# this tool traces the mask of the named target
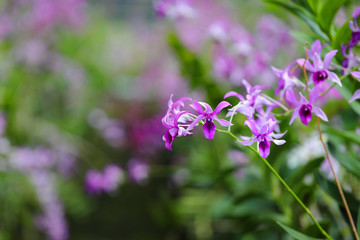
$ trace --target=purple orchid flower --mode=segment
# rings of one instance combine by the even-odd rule
[[[235,62],[232,56],[229,55],[223,48],[219,46],[215,50],[215,58],[213,62],[213,67],[214,75],[222,79],[229,79],[232,75],[235,68]]]
[[[349,101],[349,103],[350,103],[358,99],[360,99],[360,89],[356,90],[355,92]],[[352,73],[351,71],[351,75],[355,78],[356,78],[360,80],[360,72],[356,71],[353,71]]]
[[[332,82],[336,83],[340,86],[342,86],[341,82],[337,75],[334,73],[328,70],[328,67],[329,69],[332,58],[336,55],[337,51],[338,50],[333,50],[331,51],[325,55],[324,61],[323,62],[321,58],[319,53],[315,51],[313,58],[313,64],[312,64],[308,61],[306,61],[305,66],[306,69],[311,72],[312,76],[312,80],[315,85],[319,84],[323,82],[327,79],[328,79]],[[305,61],[305,59],[301,58],[302,59],[297,59],[297,61],[298,65],[303,66]]]
[[[355,56],[354,57],[353,48],[349,45],[351,44],[348,44],[341,46],[341,51],[344,57],[344,61],[343,59],[342,64],[343,69],[341,70],[341,74],[343,75],[348,74],[349,70],[354,67],[358,65],[360,61],[358,60],[360,59]]]
[[[354,47],[360,40],[360,27],[359,27],[357,22],[360,15],[360,8],[356,8],[358,9],[355,9],[352,15],[354,19],[349,22],[349,26],[352,31],[352,39],[350,41],[350,47]]]
[[[215,134],[215,127],[214,120],[216,120],[221,126],[228,127],[232,125],[231,123],[225,120],[221,119],[220,119],[216,116],[220,113],[222,109],[228,106],[231,106],[231,104],[225,101],[220,102],[217,106],[213,112],[212,108],[207,103],[194,101],[190,106],[196,111],[199,115],[187,129],[187,131],[191,131],[201,120],[205,120],[205,122],[203,126],[204,134],[205,138],[209,139],[213,139]],[[204,112],[203,108],[204,106],[205,110]]]
[[[318,98],[320,94],[321,88],[320,86],[315,86],[310,92],[309,101],[300,93],[301,98],[300,102],[297,100],[292,90],[288,90],[286,94],[286,97],[288,101],[296,107],[294,110],[292,117],[289,124],[290,125],[293,123],[296,118],[300,117],[301,122],[308,127],[308,123],[312,120],[312,113],[319,117],[324,121],[328,121],[328,119],[325,113],[319,108],[313,105],[316,101]]]
[[[244,114],[248,119],[252,119],[256,109],[260,109],[265,105],[272,105],[272,103],[260,95],[262,89],[269,88],[269,86],[265,85],[257,85],[253,87],[245,80],[242,81],[242,82],[246,89],[247,94],[246,96],[246,100],[241,94],[234,92],[236,91],[231,91],[225,94],[224,99],[230,97],[235,97],[239,98],[240,101],[237,105],[230,109],[226,116],[227,117],[229,117],[234,114],[238,112]]]
[[[192,5],[192,0],[160,0],[156,2],[155,1],[154,6],[155,12],[158,17],[162,18],[166,17],[170,19],[175,20],[186,18],[193,18],[195,15],[195,11]]]
[[[289,64],[284,70],[278,69],[272,66],[272,69],[276,76],[279,77],[278,87],[275,91],[276,96],[280,94],[281,100],[284,96],[284,95],[288,89],[292,89],[294,87],[300,87],[304,85],[301,82],[294,74],[290,72],[293,67],[298,63],[296,62],[292,62],[294,63]]]
[[[273,142],[277,145],[281,145],[285,143],[287,141],[278,139],[282,137],[286,132],[279,134],[277,134],[273,132],[277,124],[277,122],[272,120],[273,119],[269,119],[267,122],[260,126],[256,124],[257,123],[253,120],[246,120],[245,123],[250,129],[254,136],[252,137],[241,136],[241,138],[245,141],[238,141],[242,144],[246,146],[250,146],[251,145],[255,142],[257,142],[257,149],[260,155],[264,158],[268,157],[270,153],[270,148],[271,142]]]
[[[192,134],[187,130],[185,128],[178,125],[179,119],[185,114],[190,112],[184,111],[182,112],[180,112],[175,115],[172,123],[168,123],[165,118],[166,116],[163,118],[162,122],[164,126],[168,128],[168,129],[162,139],[165,141],[165,147],[169,150],[171,151],[172,149],[171,145],[176,137],[184,136]]]

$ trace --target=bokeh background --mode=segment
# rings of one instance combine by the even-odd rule
[[[176,99],[186,96],[216,105],[228,90],[241,90],[241,81],[244,77],[252,84],[267,84],[275,88],[278,81],[270,66],[283,68],[295,59],[304,56],[305,41],[312,42],[315,38],[308,26],[281,9],[258,0],[219,1],[215,0],[194,0],[194,6],[198,17],[193,19],[170,20],[156,17],[152,0],[1,0],[0,10],[0,240],[68,240],[121,240],[254,239],[292,239],[274,221],[281,221],[319,235],[299,207],[254,155],[240,148],[227,136],[217,135],[212,142],[204,139],[200,130],[185,138],[177,138],[173,145],[173,151],[166,150],[162,138],[166,130],[161,123],[170,95]],[[330,226],[334,220],[338,225],[331,230],[335,236],[347,235],[340,230],[345,226],[334,200],[318,189],[313,177],[306,174],[323,164],[322,151],[313,130],[298,125],[298,131],[286,135],[286,148],[274,147],[269,159],[299,193],[303,200],[327,217],[324,224]],[[216,45],[211,37],[211,26],[222,21],[231,23],[239,31],[235,51],[238,57],[234,69],[225,69],[223,63],[229,60],[229,56],[216,50]],[[338,104],[327,108],[330,115],[343,110],[343,117],[337,115],[336,122],[341,124],[346,117],[348,129],[356,127],[359,119],[350,109],[344,109],[338,93],[334,92]],[[336,15],[337,26],[344,24],[354,8],[351,1]],[[345,180],[351,188],[359,190],[358,179],[351,176]],[[326,181],[329,170],[323,165],[321,180]]]

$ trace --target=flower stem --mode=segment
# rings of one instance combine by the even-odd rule
[[[261,156],[253,147],[249,146],[246,147],[248,148],[257,154],[262,160],[265,164],[276,177],[284,186],[302,207],[317,227],[326,238],[330,240],[334,239],[326,233],[326,232],[316,220],[309,209],[306,206],[296,194],[277,172],[267,160],[262,157]],[[226,133],[238,141],[242,141],[231,132],[224,130],[216,129],[216,131],[224,133]]]
[[[352,216],[350,211],[344,194],[340,184],[337,177],[331,161],[330,158],[326,145],[322,137],[322,133],[321,131],[319,117],[316,117],[317,124],[320,140],[323,146],[326,156],[328,162],[333,175],[339,192],[346,211],[353,232],[356,240],[359,240],[359,236],[356,229]]]

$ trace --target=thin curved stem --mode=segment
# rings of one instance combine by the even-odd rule
[[[339,182],[334,169],[325,143],[322,137],[322,133],[321,131],[319,117],[316,117],[317,124],[319,135],[319,137],[325,151],[326,157],[333,175],[338,189],[343,203],[353,232],[356,240],[359,240],[359,236],[356,229],[351,213],[349,208],[344,194],[341,186]]]
[[[301,206],[312,220],[317,227],[326,238],[330,240],[333,240],[333,238],[327,234],[327,233],[321,226],[314,217],[311,212],[296,194],[285,181],[272,166],[267,160],[262,157],[261,156],[253,147],[249,146],[246,147],[248,148],[258,155],[265,164],[276,177],[284,186],[290,193]],[[237,137],[231,132],[224,130],[216,129],[216,131],[228,134],[236,140],[240,141],[242,140]]]

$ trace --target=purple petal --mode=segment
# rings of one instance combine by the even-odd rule
[[[213,111],[210,105],[204,102],[199,102],[199,104],[205,108],[205,113],[207,114],[211,114]]]
[[[312,108],[311,104],[305,104],[300,107],[299,114],[301,122],[305,125],[308,126],[308,124],[312,119]]]
[[[233,97],[237,97],[242,101],[244,101],[245,100],[242,95],[235,92],[235,91],[231,91],[227,93],[226,93],[224,97],[224,99],[230,97],[235,96]]]
[[[309,98],[309,102],[312,104],[314,104],[316,100],[317,100],[320,95],[322,91],[322,87],[319,85],[317,85],[310,90]]]
[[[327,122],[328,120],[327,116],[326,115],[320,108],[313,106],[312,110],[315,115],[322,119],[322,120]]]
[[[269,128],[269,124],[267,123],[266,123],[260,128],[259,133],[260,134],[266,134],[268,132]]]
[[[260,155],[264,158],[268,157],[268,156],[270,152],[270,142],[268,140],[264,139],[264,140],[259,142],[258,145],[258,150]]]
[[[168,150],[172,151],[172,147],[171,146],[173,141],[177,135],[178,129],[176,128],[170,128],[172,129],[168,129],[163,137],[164,140],[165,138],[165,146]]]
[[[197,111],[198,114],[203,114],[201,115],[205,114],[205,113],[201,105],[195,100],[194,100],[192,104],[190,104],[191,107],[196,111]]]
[[[353,20],[351,20],[350,22],[349,20],[349,25],[350,29],[354,32],[358,31],[357,27],[355,26],[357,25],[355,25]]]
[[[299,117],[299,113],[300,107],[297,107],[294,111],[291,119],[289,123],[290,126],[294,121],[295,119]]]
[[[269,127],[267,132],[265,133],[269,134],[273,132],[277,124],[277,122],[272,120],[273,119],[269,119],[268,121],[268,125]]]
[[[277,133],[271,133],[270,136],[274,138],[280,138],[284,136],[287,132],[286,130],[284,133],[280,133],[276,134]]]
[[[333,82],[336,83],[341,87],[342,87],[342,84],[339,78],[335,73],[328,71],[327,70],[328,75],[328,79]]]
[[[258,132],[256,123],[252,120],[247,120],[243,123],[246,125],[247,125],[255,136],[259,135],[259,132]]]
[[[330,65],[332,59],[336,54],[338,50],[333,50],[331,51],[325,55],[324,60],[324,69],[328,69]]]
[[[244,146],[248,146],[252,145],[255,141],[255,139],[251,139],[253,140],[241,141],[237,141],[240,143],[244,145]]]
[[[360,7],[358,8],[357,8],[353,11],[352,16],[354,19],[355,20],[357,20],[358,16],[359,18],[360,12]]]
[[[255,112],[255,110],[251,107],[246,105],[242,105],[238,107],[236,111],[243,114],[249,119],[251,119],[253,116]]]
[[[296,98],[294,93],[292,89],[290,89],[286,91],[285,97],[288,102],[292,105],[296,106],[300,105],[300,103]]]
[[[220,113],[222,109],[226,107],[231,106],[231,104],[225,101],[223,101],[219,103],[213,112],[213,114],[218,115]]]
[[[318,53],[315,53],[313,59],[313,63],[314,69],[318,70],[319,69],[323,69],[324,67],[323,63],[321,59],[321,58]]]
[[[204,133],[205,138],[209,139],[213,139],[215,134],[215,125],[212,121],[206,120],[206,121],[203,127]]]
[[[315,72],[316,70],[312,64],[307,60],[305,64],[305,67],[308,71]],[[302,67],[304,66],[304,63],[305,59],[297,59],[296,61],[299,66]]]
[[[178,126],[178,121],[181,116],[186,113],[189,113],[189,111],[184,111],[182,112],[181,112],[175,115],[174,120],[174,126],[178,127],[176,126]]]
[[[353,102],[355,100],[360,99],[360,89],[359,89],[357,90],[356,90],[354,94],[349,101],[349,103]]]
[[[199,115],[194,121],[195,122],[193,122],[188,126],[187,131],[191,131],[202,119],[206,119],[205,118],[203,115]]]
[[[322,50],[321,44],[320,40],[315,40],[311,47],[311,49],[308,53],[308,56],[311,58],[313,58],[314,54],[316,53],[320,54]]]
[[[220,119],[216,116],[214,116],[214,121],[215,119],[218,123],[219,122],[220,125],[226,127],[232,126],[233,124],[228,121],[221,119]]]
[[[355,78],[360,79],[360,72],[358,71],[354,71],[349,73]]]
[[[245,80],[242,80],[242,82],[246,89],[247,93],[250,93],[251,91],[252,86]]]
[[[271,66],[272,70],[275,74],[277,77],[281,77],[282,76],[284,71],[280,69],[274,68],[276,67]]]

